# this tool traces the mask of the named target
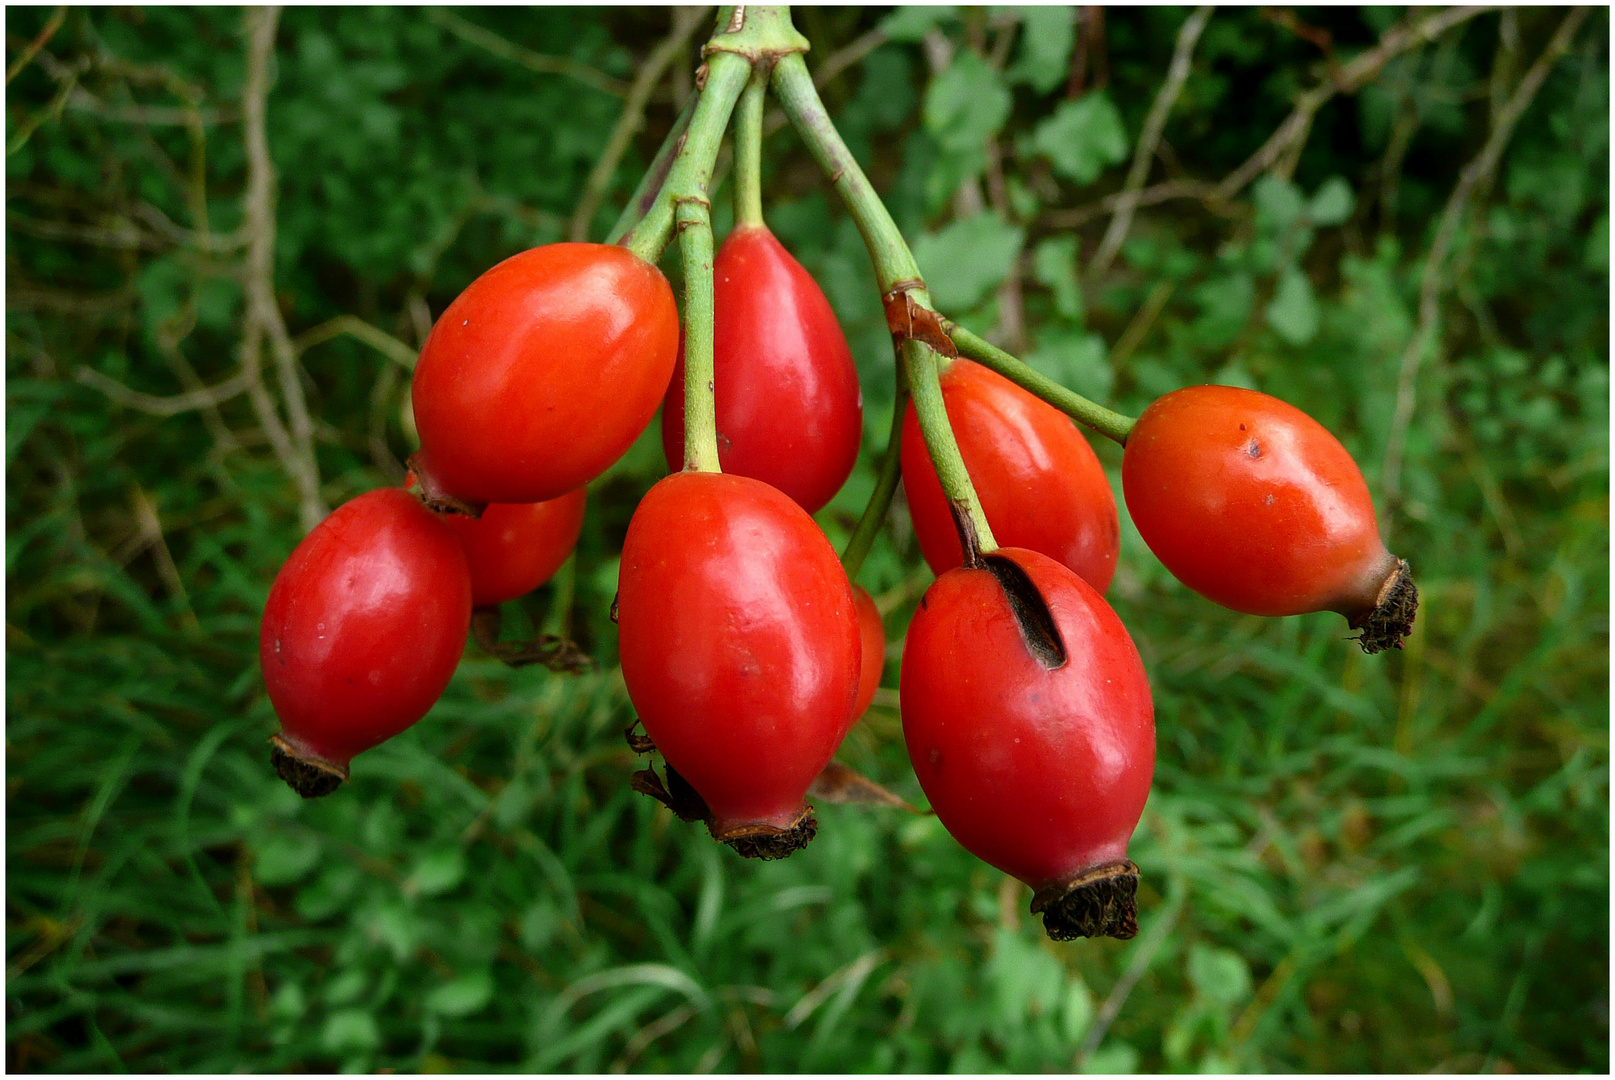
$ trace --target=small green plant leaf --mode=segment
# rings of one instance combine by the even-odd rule
[[[457,1017],[471,1015],[486,1007],[492,998],[494,986],[491,974],[486,971],[476,971],[461,975],[436,987],[427,994],[424,1003],[426,1010],[443,1015]]]
[[[962,221],[955,221],[938,233],[921,236],[914,245],[914,254],[935,302],[944,312],[962,312],[975,306],[1004,281],[1019,255],[1024,238],[1024,230],[1006,223],[990,210]]]
[[[1077,100],[1062,103],[1053,115],[1038,125],[1032,136],[1032,146],[1048,158],[1055,172],[1080,185],[1092,184],[1106,167],[1119,163],[1127,157],[1129,143],[1118,111],[1105,92],[1092,92]]]
[[[1305,273],[1298,267],[1292,266],[1281,275],[1275,295],[1266,312],[1267,322],[1282,339],[1293,345],[1302,345],[1312,340],[1317,333],[1320,322],[1320,309],[1310,282]]]

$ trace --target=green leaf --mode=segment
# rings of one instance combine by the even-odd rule
[[[1310,224],[1319,227],[1329,227],[1341,224],[1350,218],[1354,205],[1354,194],[1348,182],[1341,176],[1332,176],[1323,183],[1314,194],[1308,205],[1306,213]]]
[[[986,137],[998,132],[1010,115],[1013,102],[1012,95],[999,76],[982,58],[971,52],[963,51],[956,55],[952,63],[933,78],[926,92],[923,113],[926,129],[944,149],[953,152],[979,152]]]
[[[939,5],[915,5],[898,7],[878,24],[878,29],[889,39],[896,42],[917,43],[923,39],[927,31],[938,24],[959,21],[957,6]]]
[[[322,843],[318,836],[305,834],[295,835],[274,832],[260,845],[255,862],[255,876],[260,884],[271,887],[292,884],[302,879],[318,862]]]
[[[1006,223],[991,210],[962,221],[955,221],[938,233],[922,235],[912,249],[935,303],[945,312],[961,312],[975,306],[1004,281],[1018,256],[1024,239],[1024,230]]]
[[[1242,1002],[1251,993],[1252,983],[1249,969],[1243,958],[1231,950],[1197,944],[1191,947],[1187,963],[1187,974],[1198,996],[1210,1003],[1227,1008]]]
[[[1312,340],[1319,328],[1321,312],[1309,279],[1299,267],[1292,266],[1281,275],[1275,295],[1266,312],[1267,322],[1282,339],[1293,345],[1302,345]]]
[[[1130,1074],[1137,1071],[1140,1056],[1138,1051],[1129,1044],[1115,1040],[1110,1040],[1096,1050],[1083,1065],[1082,1072],[1086,1074]]]
[[[1094,1016],[1094,1009],[1091,992],[1079,974],[1072,972],[1068,975],[1060,1019],[1062,1032],[1069,1043],[1078,1043],[1087,1032]]]
[[[1252,197],[1256,212],[1256,228],[1268,236],[1281,235],[1294,225],[1306,211],[1306,202],[1299,188],[1288,180],[1266,173],[1253,184]]]
[[[1035,280],[1052,291],[1057,312],[1068,319],[1081,324],[1084,315],[1082,291],[1077,274],[1077,261],[1078,253],[1076,237],[1067,235],[1049,238],[1037,244],[1033,251],[1033,271]]]
[[[1067,6],[1023,6],[1018,9],[1022,17],[1017,60],[1008,73],[1011,81],[1031,86],[1039,94],[1047,94],[1065,80],[1068,74],[1070,55],[1076,39],[1075,10]]]
[[[484,969],[459,976],[436,987],[426,995],[424,1005],[427,1010],[444,1015],[458,1017],[471,1015],[485,1008],[492,999],[494,986],[491,974]]]
[[[369,1012],[358,1009],[349,1009],[333,1013],[326,1021],[321,1034],[321,1044],[326,1051],[335,1053],[372,1051],[380,1045],[381,1039],[379,1028],[374,1018]]]
[[[1062,103],[1050,117],[1039,124],[1032,135],[1032,146],[1048,158],[1055,172],[1081,185],[1091,184],[1106,167],[1125,160],[1128,153],[1128,141],[1118,110],[1105,93],[1096,91],[1077,100]]]
[[[466,874],[466,864],[463,852],[458,846],[441,848],[424,854],[407,880],[406,887],[423,896],[436,896],[450,891],[460,884]]]

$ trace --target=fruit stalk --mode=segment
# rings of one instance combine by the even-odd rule
[[[772,76],[774,93],[810,152],[837,191],[857,225],[871,256],[879,288],[887,305],[923,435],[944,490],[957,514],[967,517],[984,552],[997,547],[952,432],[942,399],[935,349],[918,338],[949,348],[914,257],[896,224],[829,117],[800,55],[789,55],[776,62]],[[896,304],[906,305],[907,322],[900,331],[890,312]]]
[[[681,148],[700,96],[695,94],[689,98],[609,233],[605,243],[618,244],[652,207],[667,177],[675,156]]]
[[[943,319],[943,327],[963,356],[981,364],[1058,409],[1082,424],[1124,446],[1128,435],[1135,423],[1134,419],[1101,406],[1048,378],[1011,354],[947,319]]]
[[[901,439],[904,419],[910,397],[907,381],[899,367],[892,420],[887,446],[878,468],[876,485],[856,526],[843,552],[841,561],[850,581],[855,579],[885,519],[901,477]]]
[[[735,114],[733,123],[734,171],[733,175],[735,220],[735,228],[764,227],[761,191],[762,128],[767,80],[766,73],[755,71],[741,95]]]
[[[700,194],[679,197],[675,211],[685,276],[685,446],[684,467],[686,471],[721,473],[717,447],[714,366],[714,322],[713,239],[708,201]]]

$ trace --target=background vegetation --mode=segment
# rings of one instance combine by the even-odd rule
[[[1425,606],[1405,653],[1362,657],[1334,615],[1262,621],[1225,612],[1174,584],[1128,526],[1112,600],[1137,639],[1156,691],[1160,765],[1132,853],[1145,872],[1138,939],[1053,945],[1025,911],[1029,891],[968,856],[929,818],[855,807],[822,807],[820,839],[787,862],[747,864],[628,788],[627,707],[607,616],[626,519],[664,468],[653,430],[592,490],[575,575],[506,610],[508,632],[566,625],[601,666],[582,678],[505,668],[472,646],[444,700],[416,729],[359,759],[347,790],[304,805],[270,774],[265,739],[275,728],[256,663],[257,619],[274,572],[321,509],[398,478],[408,441],[408,366],[435,313],[492,263],[529,245],[604,232],[683,101],[708,23],[665,9],[291,9],[278,18],[231,9],[6,10],[7,1064],[13,1071],[200,1070],[1608,1070],[1609,28],[1605,11],[1382,9],[803,9],[798,15],[830,107],[917,249],[940,304],[1071,385],[1133,413],[1162,391],[1201,380],[1252,385],[1298,404],[1339,434],[1366,469],[1391,547],[1413,561]],[[864,377],[868,447],[858,472],[819,520],[839,543],[862,507],[891,411],[893,361],[857,233],[776,118],[764,170],[769,221],[837,306]],[[908,613],[928,579],[899,506],[861,577],[888,613],[890,687]],[[885,689],[840,756],[917,802],[892,691]]]

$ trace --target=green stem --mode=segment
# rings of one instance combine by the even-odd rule
[[[997,545],[963,461],[947,415],[940,380],[937,354],[929,346],[917,341],[904,341],[902,350],[917,419],[936,473],[961,531],[961,544],[965,551],[967,564],[971,562],[971,545],[965,535],[960,513],[965,512],[973,526],[979,553],[987,553],[996,549]]]
[[[699,96],[692,95],[679,115],[608,235],[606,244],[618,244],[650,209],[667,177],[675,155],[681,147],[683,138],[690,124]]]
[[[767,76],[761,72],[754,72],[739,100],[733,124],[734,168],[733,175],[736,227],[760,227],[764,226],[761,189],[762,132]]]
[[[831,121],[800,55],[781,57],[773,69],[772,82],[775,95],[813,157],[831,181],[858,226],[874,263],[878,285],[883,296],[901,282],[918,280],[921,275],[901,232]],[[923,292],[913,294],[927,307],[930,301]]]
[[[831,121],[800,55],[782,57],[773,69],[773,88],[780,103],[817,163],[830,179],[858,227],[868,248],[883,298],[906,283],[908,296],[921,308],[934,310],[911,252],[894,220]],[[967,512],[982,553],[997,547],[949,425],[941,391],[936,355],[930,347],[910,338],[902,343],[902,353],[920,429],[946,497],[954,507]]]
[[[1010,354],[945,318],[942,325],[963,356],[994,371],[1083,424],[1123,446],[1136,420],[1103,407],[1053,381]]]
[[[885,519],[901,476],[901,436],[909,399],[908,386],[900,368],[888,442],[878,468],[876,485],[840,559],[850,581],[855,579]]]
[[[675,211],[685,277],[685,433],[685,471],[720,473],[715,423],[713,238],[710,221],[710,208],[704,197],[692,196],[680,198]]]
[[[658,262],[672,236],[677,200],[690,197],[707,198],[707,187],[720,143],[734,106],[749,77],[751,64],[745,57],[733,52],[715,52],[707,62],[707,78],[691,117],[682,147],[678,150],[666,180],[648,211],[619,242],[650,263]]]

